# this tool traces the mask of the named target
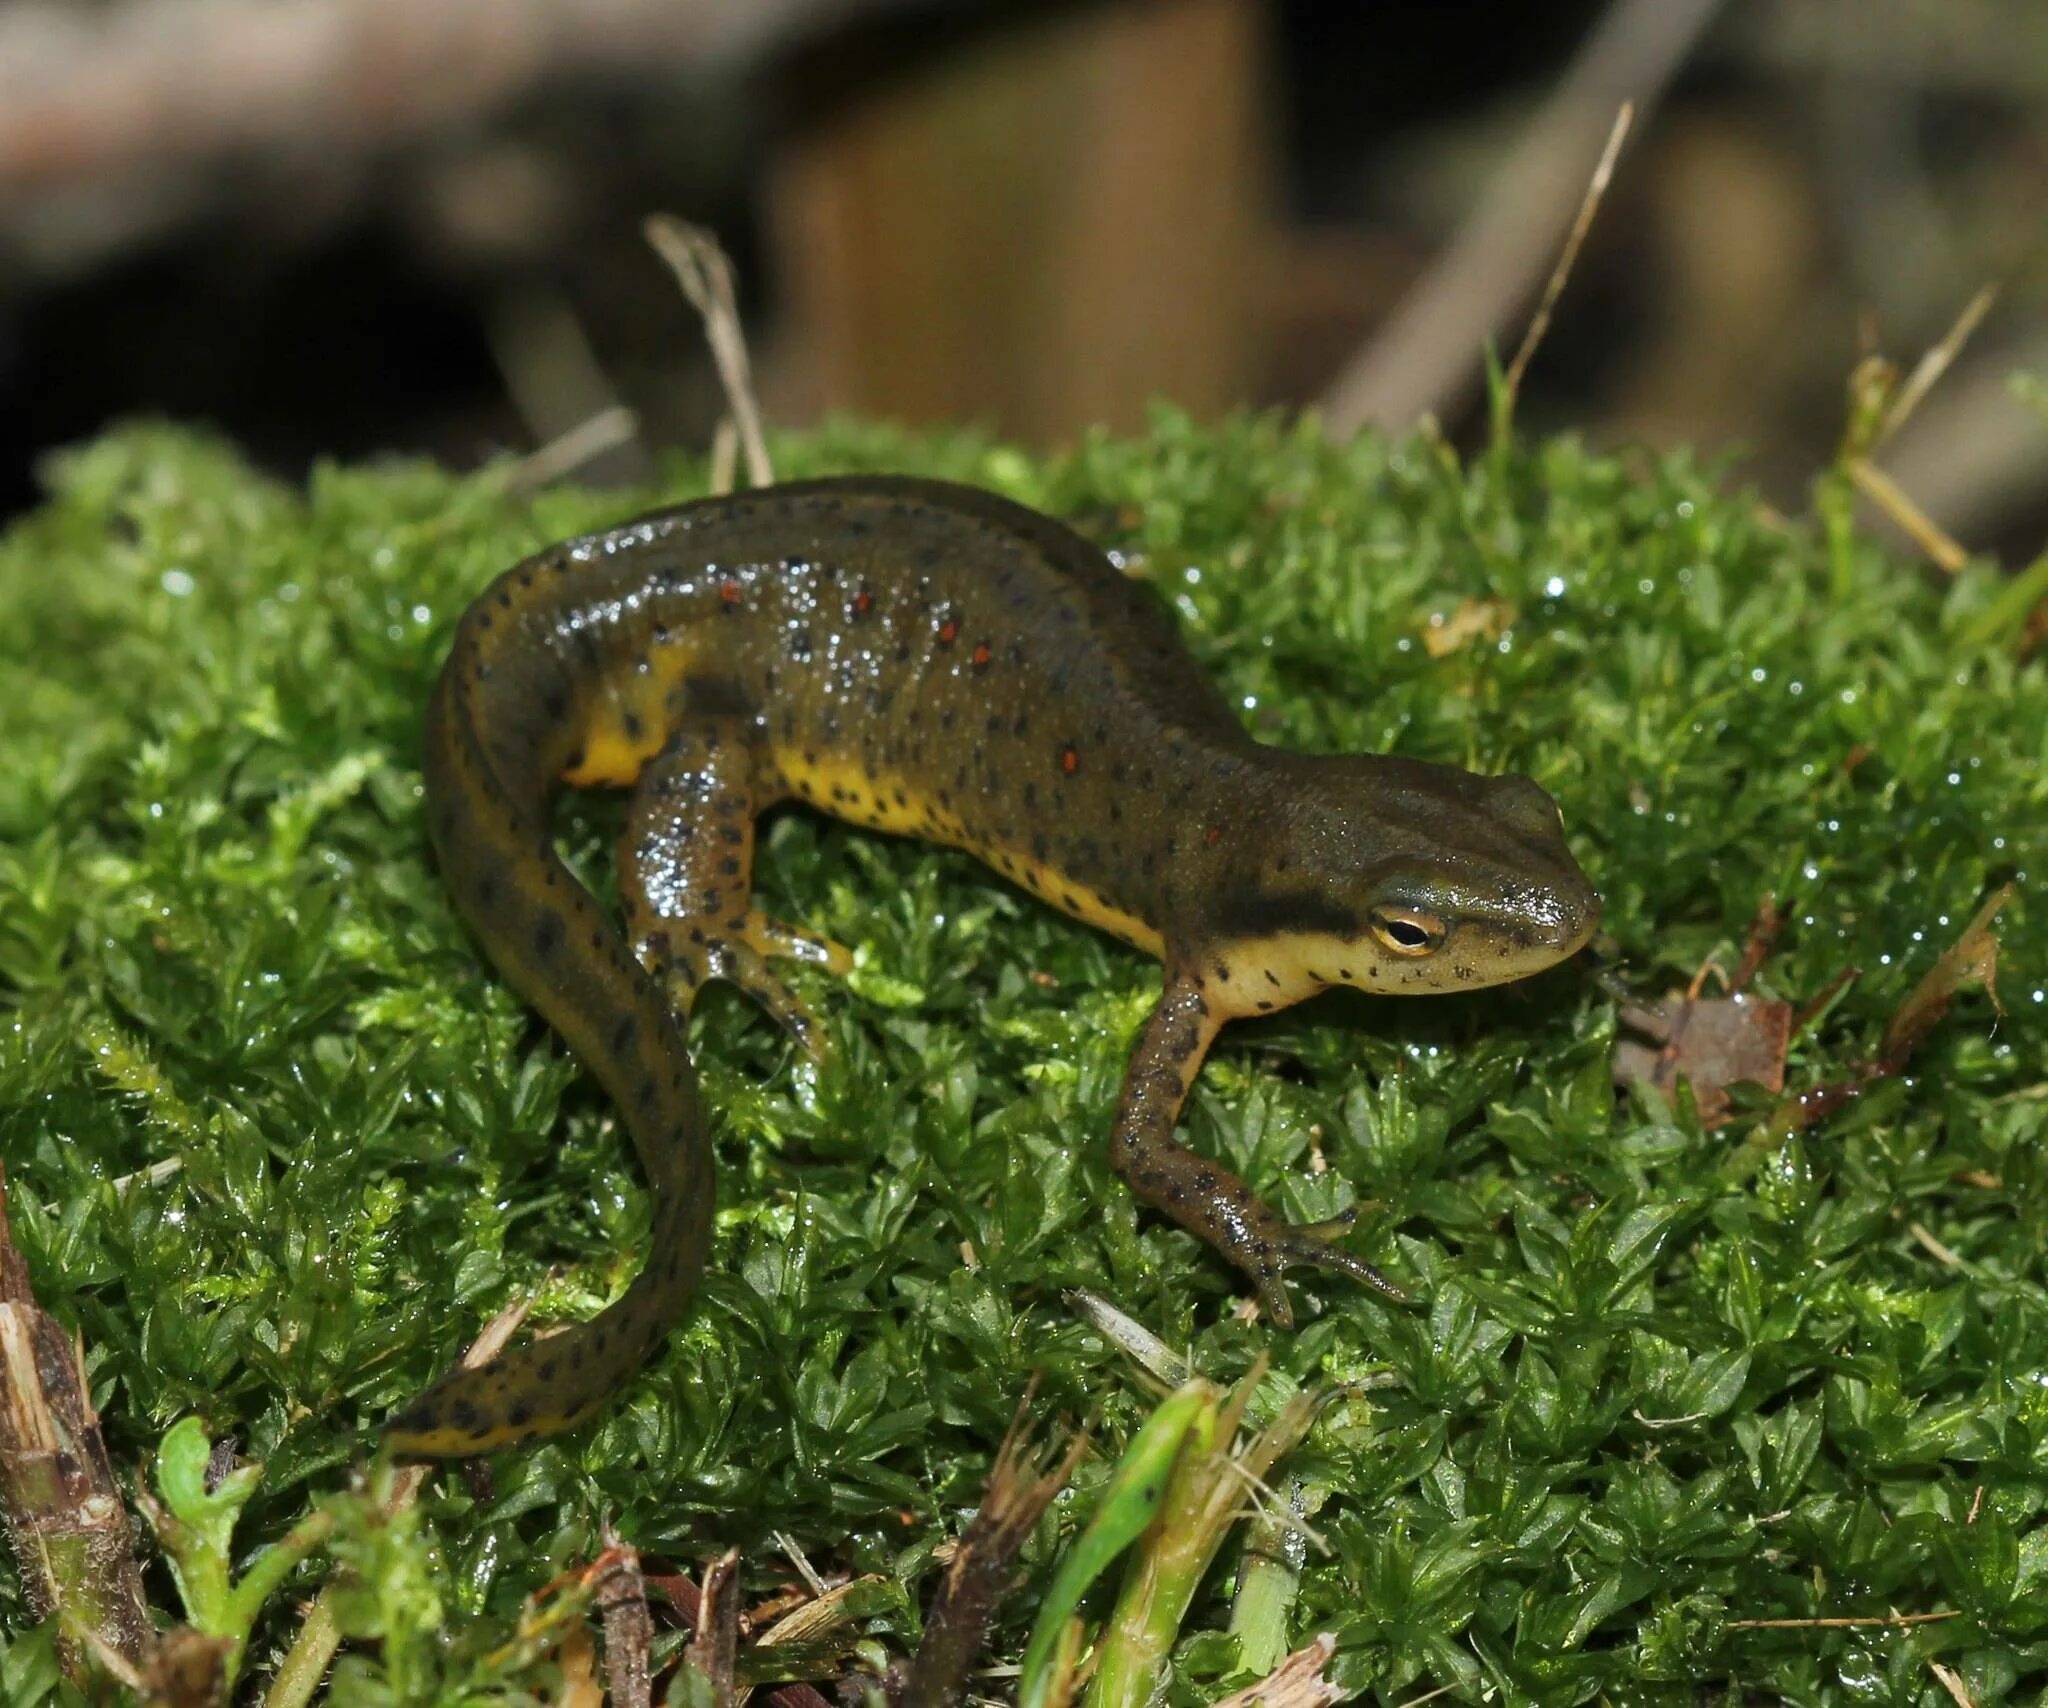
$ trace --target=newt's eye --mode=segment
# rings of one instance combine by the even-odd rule
[[[1369,921],[1372,932],[1381,945],[1395,955],[1417,959],[1433,952],[1443,943],[1447,927],[1439,917],[1414,909],[1395,907],[1379,907],[1371,911]]]

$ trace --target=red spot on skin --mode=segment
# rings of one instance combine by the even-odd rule
[[[1205,833],[1205,839],[1208,844],[1213,846],[1220,842],[1222,835],[1221,826],[1210,826]]]
[[[737,581],[728,580],[719,583],[719,598],[726,607],[738,606],[742,596],[742,589]]]
[[[1077,748],[1071,744],[1061,749],[1059,756],[1059,764],[1064,774],[1071,775],[1079,771],[1080,759]]]
[[[865,615],[871,610],[874,604],[874,595],[864,587],[857,594],[852,603],[852,609],[856,615]]]
[[[975,668],[986,668],[991,661],[992,655],[989,645],[985,642],[979,644],[975,647],[971,656],[971,662]]]
[[[956,620],[948,618],[940,626],[937,632],[937,638],[942,645],[951,645],[957,638],[959,626]]]

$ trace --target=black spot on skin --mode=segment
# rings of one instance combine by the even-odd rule
[[[536,1373],[539,1380],[543,1382],[551,1382],[556,1379],[558,1368],[557,1360],[551,1358],[543,1362],[538,1368]]]
[[[644,737],[644,722],[637,713],[628,712],[623,718],[623,729],[627,740],[636,743]]]
[[[508,1424],[515,1429],[523,1429],[532,1421],[533,1413],[529,1405],[522,1403],[513,1407],[508,1416]]]
[[[559,914],[549,911],[542,915],[534,930],[533,941],[535,952],[544,959],[552,957],[560,946],[563,934],[563,922]]]
[[[637,1018],[629,1014],[621,1018],[614,1027],[611,1042],[615,1053],[624,1053],[630,1049],[637,1035],[638,1025]]]
[[[481,1412],[475,1404],[466,1400],[457,1402],[450,1408],[450,1419],[457,1427],[470,1432],[479,1431],[483,1421]]]

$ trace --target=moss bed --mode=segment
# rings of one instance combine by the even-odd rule
[[[507,1641],[535,1590],[596,1554],[604,1526],[681,1570],[737,1545],[750,1595],[789,1577],[778,1533],[823,1567],[885,1577],[861,1629],[881,1653],[903,1654],[1032,1371],[1041,1415],[1090,1419],[1113,1450],[1157,1394],[1063,1295],[1091,1288],[1222,1382],[1271,1352],[1271,1392],[1354,1383],[1285,1466],[1329,1551],[1308,1554],[1288,1629],[1337,1634],[1336,1680],[1367,1700],[1741,1700],[1948,1703],[1937,1664],[1984,1704],[2048,1684],[2048,989],[2048,667],[2020,659],[2026,603],[1987,566],[1945,581],[1872,540],[1766,511],[1724,467],[1549,442],[1464,462],[1436,441],[1323,443],[1310,425],[1256,418],[1209,431],[1162,413],[1150,433],[1041,464],[987,441],[839,426],[777,445],[783,474],[897,468],[977,481],[1064,515],[1130,555],[1263,738],[1528,771],[1554,793],[1607,908],[1601,955],[1501,992],[1410,1003],[1342,994],[1226,1032],[1194,1098],[1187,1133],[1304,1221],[1372,1200],[1351,1243],[1427,1300],[1407,1310],[1336,1278],[1304,1277],[1292,1335],[1239,1316],[1237,1277],[1122,1189],[1102,1149],[1127,1047],[1158,986],[1157,966],[1014,892],[966,858],[784,812],[765,839],[758,883],[772,906],[858,949],[844,986],[809,977],[834,1053],[814,1074],[740,997],[713,992],[694,1025],[721,1166],[718,1249],[697,1315],[619,1405],[579,1436],[495,1461],[489,1486],[442,1474],[409,1521],[379,1527],[355,1509],[376,1426],[520,1291],[544,1317],[586,1314],[630,1279],[648,1222],[628,1150],[600,1093],[487,969],[445,902],[422,832],[418,742],[425,695],[465,600],[533,546],[703,489],[695,462],[646,492],[520,491],[505,468],[462,477],[410,462],[321,470],[292,490],[202,435],[144,426],[55,458],[45,505],[0,536],[0,1155],[38,1296],[82,1335],[115,1464],[139,1483],[168,1427],[190,1413],[266,1467],[236,1535],[240,1558],[337,1499],[340,1528],[257,1624],[243,1693],[253,1699],[337,1553],[358,1568],[335,1702],[553,1701],[559,1657]],[[1994,887],[2018,881],[1998,922],[2003,1018],[1969,989],[1900,1074],[1804,1129],[1741,1090],[1725,1125],[1613,1082],[1619,990],[1659,995],[1714,957],[1731,970],[1767,893],[1786,921],[1757,989],[1799,1003],[1861,969],[1792,1043],[1790,1089],[1840,1082]],[[1169,1700],[1202,1703],[1251,1678],[1228,1626],[1233,1546],[1176,1648]],[[996,1648],[1012,1655],[1114,1452],[1090,1459],[1029,1544]],[[65,1696],[10,1559],[0,1569],[0,1696],[23,1704]],[[561,821],[571,859],[607,894],[616,799],[574,797]],[[1912,1625],[1755,1624],[1951,1613]],[[147,1581],[168,1618],[178,1599],[154,1555]]]

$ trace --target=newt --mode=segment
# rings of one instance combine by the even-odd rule
[[[501,575],[461,617],[425,721],[428,829],[454,903],[503,977],[551,1024],[619,1107],[652,1194],[651,1252],[627,1292],[588,1322],[444,1377],[388,1425],[393,1447],[409,1455],[473,1455],[581,1424],[624,1384],[687,1310],[707,1258],[713,1207],[713,1160],[683,1027],[706,981],[732,980],[815,1054],[819,1027],[775,967],[784,958],[845,970],[845,950],[751,905],[756,818],[792,801],[859,825],[967,850],[1005,879],[1162,962],[1163,992],[1134,1046],[1109,1141],[1111,1161],[1139,1197],[1206,1241],[1247,1275],[1267,1316],[1291,1326],[1286,1270],[1312,1264],[1399,1292],[1337,1242],[1346,1223],[1290,1226],[1232,1173],[1176,1141],[1176,1120],[1211,1043],[1227,1020],[1275,1011],[1336,985],[1401,996],[1462,991],[1522,978],[1572,955],[1594,931],[1600,901],[1564,841],[1561,809],[1535,782],[1395,756],[1298,754],[1256,742],[1193,660],[1158,597],[1063,524],[984,491],[912,478],[862,476],[801,482],[693,502],[545,549]],[[551,834],[551,799],[561,785],[632,790],[619,852],[623,930],[561,862]]]

